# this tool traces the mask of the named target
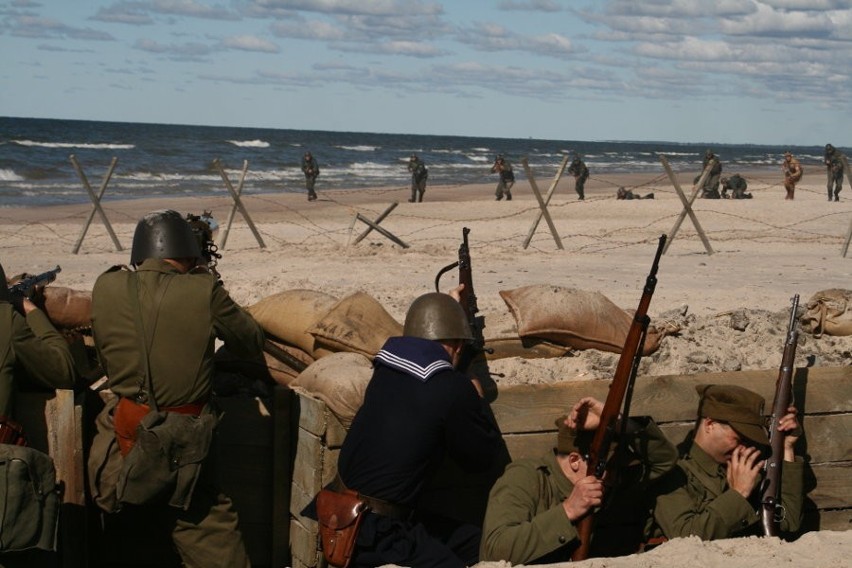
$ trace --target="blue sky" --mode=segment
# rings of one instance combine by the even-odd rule
[[[649,140],[775,144],[852,145],[852,0],[459,0],[440,2],[428,0],[0,0],[0,115],[7,116],[305,129],[583,140]]]

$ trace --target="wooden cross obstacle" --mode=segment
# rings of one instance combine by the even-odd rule
[[[244,160],[243,167],[237,189],[235,190],[219,159],[217,157],[213,162],[213,166],[217,168],[234,203],[229,214],[227,223],[219,243],[218,247],[224,250],[227,239],[237,208],[245,220],[258,243],[261,249],[267,247],[254,224],[248,212],[242,203],[241,196],[242,191],[248,168],[248,160]]]
[[[692,208],[692,205],[696,198],[712,168],[711,163],[706,167],[695,186],[689,199],[687,199],[666,157],[660,153],[660,160],[677,193],[683,204],[683,209],[668,236],[663,252],[665,254],[671,244],[685,217],[688,215],[700,237],[709,256],[714,254],[712,247]]]
[[[547,194],[547,203],[542,197],[530,168],[526,156],[522,160],[522,164],[540,208],[537,218],[531,228],[523,248],[527,248],[542,216],[547,224],[559,250],[564,250],[561,240],[548,211],[547,206],[551,197],[568,161],[568,156],[565,156],[554,180]]]
[[[81,180],[83,186],[86,190],[93,205],[92,209],[90,212],[79,236],[72,248],[72,254],[78,254],[83,240],[96,213],[100,216],[115,247],[116,251],[122,251],[123,249],[106,215],[101,206],[100,202],[104,194],[118,160],[118,157],[113,157],[110,165],[107,171],[104,175],[100,188],[97,194],[93,191],[85,174],[82,168],[77,161],[75,155],[71,154],[69,159]]]
[[[559,181],[569,161],[569,156],[565,155],[560,165],[543,202],[539,198],[540,211],[536,213],[536,218],[531,226],[523,245],[523,249],[527,249],[536,230],[544,214],[546,207],[549,203]],[[531,186],[534,182],[529,171],[527,174],[530,180]],[[533,191],[538,197],[537,187]],[[558,247],[561,244],[557,243]]]
[[[389,206],[373,221],[356,212],[353,223],[350,227],[350,233],[354,225],[355,221],[360,221],[368,225],[367,229],[358,236],[352,243],[353,245],[357,244],[362,240],[373,230],[377,231],[393,242],[405,249],[410,248],[410,246],[387,230],[379,225],[398,205],[398,202],[394,202]]]

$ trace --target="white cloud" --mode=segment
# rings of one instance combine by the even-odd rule
[[[246,51],[270,53],[277,53],[280,51],[277,45],[267,40],[255,36],[247,35],[233,36],[224,38],[221,43],[223,47],[231,49]]]

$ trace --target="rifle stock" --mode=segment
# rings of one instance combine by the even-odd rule
[[[655,257],[644,287],[641,299],[625,341],[608,393],[600,419],[600,423],[594,434],[586,460],[588,473],[602,480],[607,468],[609,451],[616,437],[619,415],[625,408],[624,421],[629,410],[629,397],[638,367],[638,359],[641,359],[645,337],[650,320],[647,313],[657,282],[656,276],[660,259],[666,242],[666,235],[661,235]],[[593,518],[591,511],[577,523],[579,545],[572,554],[572,560],[576,561],[588,558],[590,548]]]
[[[771,453],[764,466],[765,475],[761,496],[761,522],[765,536],[778,536],[784,513],[781,501],[781,488],[782,466],[784,455],[784,434],[777,429],[779,420],[787,414],[787,410],[792,402],[792,381],[798,337],[798,331],[796,327],[796,317],[800,295],[796,294],[792,299],[791,313],[784,348],[781,365],[779,371],[769,425],[769,434]]]

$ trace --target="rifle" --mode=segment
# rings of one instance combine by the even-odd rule
[[[49,270],[43,273],[25,278],[17,283],[8,287],[9,294],[12,298],[19,297],[25,297],[31,299],[33,292],[36,287],[43,287],[53,282],[56,278],[57,274],[62,270],[58,264],[53,270]]]
[[[466,315],[474,339],[469,343],[463,353],[458,367],[460,371],[465,372],[470,368],[473,360],[484,354],[493,352],[493,350],[485,348],[485,341],[483,333],[484,326],[484,317],[476,315],[479,311],[473,285],[471,260],[468,240],[469,228],[464,227],[462,243],[459,248],[458,261],[446,266],[439,271],[435,279],[435,289],[440,292],[440,280],[442,275],[458,266],[459,272],[459,284],[465,285],[460,293],[460,303]],[[478,377],[483,380],[491,377]]]
[[[610,449],[618,434],[617,429],[620,414],[622,418],[622,430],[626,425],[633,388],[650,320],[647,311],[657,283],[656,274],[667,236],[663,234],[659,239],[658,248],[639,303],[617,365],[600,418],[600,423],[595,432],[586,458],[588,474],[593,475],[599,479],[603,478],[609,464],[608,458]],[[590,512],[577,523],[579,545],[572,554],[572,561],[585,560],[589,556],[593,518]]]
[[[215,242],[219,227],[218,223],[212,215],[212,212],[205,210],[200,217],[189,212],[186,216],[186,220],[188,221],[197,240],[208,269],[218,280],[222,280],[220,273],[216,269],[218,261],[223,256],[218,251],[218,247]]]
[[[782,466],[784,455],[784,433],[777,430],[779,420],[785,415],[792,402],[792,381],[798,337],[798,331],[796,327],[796,317],[800,295],[796,294],[792,299],[792,305],[786,340],[778,376],[771,417],[769,423],[769,435],[771,451],[771,457],[767,459],[764,468],[765,475],[761,495],[761,522],[765,536],[778,536],[781,521],[785,515],[781,500],[781,486]]]

